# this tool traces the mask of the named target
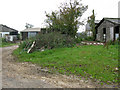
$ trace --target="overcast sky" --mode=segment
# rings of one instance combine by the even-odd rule
[[[55,11],[53,10],[58,10],[58,8],[60,5],[60,3],[70,1],[68,0],[0,0],[0,24],[3,24],[15,29],[19,30],[20,31],[25,29],[25,24],[28,23],[33,24],[35,28],[36,27],[44,27],[44,20],[46,19],[45,15],[45,11],[48,12]],[[108,17],[117,18],[118,16],[118,3],[120,0],[82,0],[82,2],[84,5],[88,5],[88,9],[83,15],[81,19],[81,21],[84,20],[86,20],[88,16],[90,16],[92,13],[93,8],[95,10],[96,20],[100,20],[104,17]],[[79,31],[83,31],[84,30],[84,26],[83,28],[80,28]]]

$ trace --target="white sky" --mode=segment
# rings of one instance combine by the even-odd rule
[[[45,11],[48,12],[55,11],[53,10],[58,10],[58,8],[62,2],[68,1],[70,0],[0,0],[0,24],[3,24],[15,29],[19,30],[20,31],[25,29],[25,25],[26,23],[30,23],[31,24],[35,26],[33,27],[44,27],[44,21],[46,17],[45,16]],[[82,20],[86,20],[88,16],[90,16],[92,13],[93,8],[95,11],[96,16],[96,20],[100,20],[104,17],[108,17],[117,18],[118,16],[118,3],[120,0],[82,0],[82,2],[84,5],[88,5],[88,9],[83,15],[81,19]],[[84,29],[84,25],[83,27],[79,29],[79,31],[83,31]]]

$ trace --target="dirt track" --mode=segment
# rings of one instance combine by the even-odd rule
[[[2,76],[3,74],[2,81],[2,87],[5,88],[91,88],[102,87],[98,85],[96,85],[89,80],[81,79],[81,80],[76,77],[72,76],[69,76],[52,74],[42,71],[40,67],[36,65],[30,63],[24,62],[25,63],[15,62],[15,58],[12,55],[12,51],[18,47],[16,46],[12,46],[10,47],[6,47],[2,49]],[[106,87],[105,85],[104,87]],[[111,87],[110,85],[109,87]]]

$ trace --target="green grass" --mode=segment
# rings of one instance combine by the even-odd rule
[[[86,78],[90,78],[96,80],[98,80],[102,82],[111,83],[117,83],[118,74],[119,73],[115,71],[115,68],[118,67],[118,48],[115,48],[118,46],[109,46],[109,48],[108,50],[102,46],[79,46],[81,47],[67,48],[59,48],[51,50],[47,50],[43,52],[39,52],[37,51],[30,54],[28,54],[19,49],[17,49],[14,51],[14,55],[16,55],[19,59],[19,61],[31,62],[39,65],[44,68],[45,67],[47,67],[50,71],[55,73],[55,72],[68,75],[73,74],[79,76],[85,77]]]
[[[5,47],[15,45],[17,45],[17,43],[8,42],[4,39],[6,38],[0,38],[0,47]]]
[[[9,46],[16,45],[16,43],[4,42],[3,41],[0,45],[0,47],[5,47]]]

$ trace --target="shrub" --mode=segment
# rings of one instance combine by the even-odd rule
[[[26,39],[25,41],[20,42],[19,48],[21,49],[28,50],[32,44],[33,42],[34,40],[35,42],[35,38],[28,38],[30,39]]]
[[[49,49],[63,47],[69,47],[73,46],[74,42],[74,38],[71,37],[66,35],[61,34],[58,32],[50,32],[52,33],[42,34],[38,35],[36,38],[36,47],[40,49],[40,48],[44,46],[44,47]]]
[[[77,43],[81,43],[82,40],[84,40],[80,37],[76,37],[78,38],[75,38],[75,42]]]
[[[70,37],[71,36],[61,34],[58,32],[52,32],[50,33],[42,34],[38,34],[36,37],[32,38],[29,39],[24,41],[20,44],[20,48],[27,50],[29,49],[33,42],[34,40],[36,42],[35,46],[35,50],[38,50],[44,47],[46,49],[58,48],[63,47],[70,47],[74,46],[75,43],[74,38]]]
[[[109,42],[108,40],[109,45],[118,45],[119,44],[119,40],[115,40],[115,41],[110,40]]]
[[[2,38],[2,42],[6,42],[6,39],[4,38]]]
[[[17,40],[20,40],[20,34],[17,35]]]
[[[78,38],[82,38],[80,39],[82,40],[88,37],[86,33],[84,32],[80,32],[82,33],[78,33],[77,36]]]
[[[89,36],[90,37],[87,37],[83,40],[90,41],[94,41],[94,38]]]
[[[117,40],[113,42],[113,45],[119,45],[120,41],[118,40]]]

